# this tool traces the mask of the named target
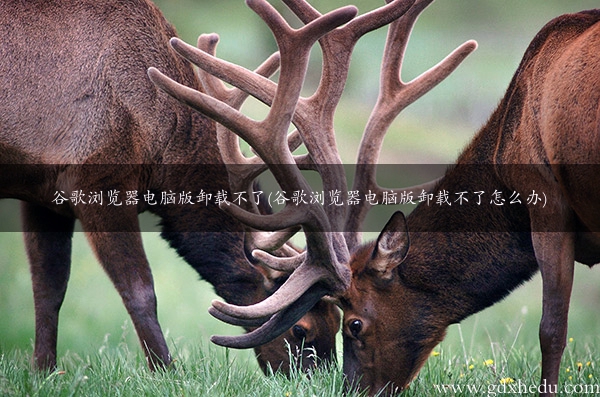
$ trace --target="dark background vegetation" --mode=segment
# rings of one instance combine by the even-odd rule
[[[596,7],[598,1],[530,0],[438,0],[426,10],[416,25],[407,53],[403,78],[409,80],[439,61],[468,38],[478,40],[479,47],[452,76],[401,115],[390,132],[381,161],[385,163],[451,163],[472,135],[485,121],[502,95],[528,43],[544,24],[556,15]],[[73,256],[72,276],[62,312],[59,335],[59,355],[68,350],[82,354],[125,341],[133,349],[138,349],[136,337],[118,295],[101,269],[81,233],[77,233]],[[144,240],[154,274],[159,303],[159,318],[170,343],[181,341],[192,344],[213,334],[240,332],[235,328],[222,325],[208,315],[206,310],[214,296],[209,286],[162,241],[157,233],[145,233]],[[221,37],[218,53],[222,58],[253,68],[275,50],[271,35],[258,18],[239,0],[202,1],[198,0],[161,0],[156,2],[184,40],[193,44],[200,33],[217,32]],[[502,303],[465,321],[460,328],[453,327],[445,344],[452,350],[468,349],[475,352],[483,345],[500,344],[536,345],[541,303],[539,276]],[[13,349],[31,349],[34,330],[34,319],[31,286],[21,235],[17,233],[0,233],[0,354]],[[386,31],[368,34],[357,47],[347,88],[337,115],[337,128],[340,149],[345,162],[352,163],[362,129],[377,95],[379,63]],[[595,314],[600,297],[600,272],[578,265],[573,295],[569,335],[584,343],[596,344],[600,322]],[[319,77],[319,52],[315,49],[315,60],[311,65],[307,94]],[[321,0],[312,2],[319,10],[327,11],[347,3],[340,0],[330,1]],[[380,5],[380,1],[356,0],[354,4],[363,12]]]

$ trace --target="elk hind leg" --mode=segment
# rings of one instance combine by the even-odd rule
[[[149,368],[153,370],[167,366],[172,362],[157,316],[157,303],[155,294],[152,274],[144,251],[137,216],[136,208],[124,208],[110,207],[111,214],[95,214],[86,217],[81,216],[83,228],[92,247],[97,257],[119,293],[130,316],[147,359]]]
[[[59,311],[62,305],[65,295],[70,272],[71,248],[74,223],[74,219],[64,217],[42,207],[28,203],[22,203],[21,208],[25,247],[29,259],[34,299],[35,315],[35,342],[33,359],[35,367],[42,370],[51,370],[56,366],[57,336]]]

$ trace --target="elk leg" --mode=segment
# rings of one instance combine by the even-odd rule
[[[548,389],[540,395],[553,395],[557,392],[557,388],[561,358],[566,345],[568,322],[568,312],[573,280],[574,260],[574,234],[565,232],[561,233],[557,232],[544,233],[540,232],[532,234],[535,253],[541,272],[543,284],[543,311],[540,326],[540,342],[542,354],[542,385]]]
[[[59,311],[62,305],[65,295],[70,272],[71,246],[74,223],[74,219],[64,217],[42,207],[32,204],[22,202],[21,208],[25,247],[29,259],[35,310],[35,343],[33,360],[35,367],[41,370],[52,370],[56,365],[57,335]]]
[[[81,216],[83,228],[92,247],[97,257],[119,293],[130,316],[147,359],[149,368],[154,370],[168,366],[171,362],[169,351],[158,321],[157,312],[157,304],[151,271],[144,251],[135,207],[115,207],[111,206],[109,212],[104,214],[95,214],[85,217]]]

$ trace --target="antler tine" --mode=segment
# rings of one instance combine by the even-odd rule
[[[267,252],[263,250],[256,250],[252,252],[253,257],[257,259],[266,266],[274,270],[288,273],[292,271],[298,267],[304,262],[306,254],[305,252],[301,253],[295,253],[291,252],[287,257],[278,257],[271,255]]]
[[[223,85],[222,81],[229,83],[248,94],[251,95],[270,106],[277,88],[274,82],[265,77],[275,72],[279,66],[280,56],[278,52],[273,54],[254,72],[240,66],[215,57],[216,46],[218,42],[218,34],[208,34],[199,36],[197,49],[178,38],[171,38],[170,43],[175,51],[199,67],[199,77],[208,93],[215,94],[227,101],[236,89],[228,89]],[[239,97],[235,102],[243,102],[244,97]],[[236,107],[236,103],[232,101],[231,106]]]
[[[381,101],[393,102],[393,110],[389,113],[396,114],[390,118],[394,119],[399,112],[436,86],[453,72],[468,55],[476,49],[477,43],[473,40],[466,41],[439,63],[410,82],[404,83],[401,79],[401,69],[406,47],[413,27],[419,15],[434,0],[422,0],[416,2],[414,7],[401,18],[391,24],[382,63]],[[379,117],[379,109],[376,109],[374,117]],[[384,104],[378,105],[376,107],[385,109]]]
[[[274,315],[260,327],[249,333],[238,336],[212,336],[211,341],[216,344],[227,347],[243,349],[252,347],[267,343],[275,338],[293,325],[325,295],[329,292],[327,288],[320,284],[315,284],[308,289],[300,298],[287,308],[279,312]],[[221,312],[214,307],[210,307],[209,313],[219,319],[234,325],[254,325],[265,319],[242,319],[229,316]]]
[[[238,110],[249,94],[269,106],[271,105],[277,89],[277,85],[266,77],[274,74],[279,67],[280,57],[279,52],[274,53],[253,72],[238,65],[233,64],[215,57],[216,49],[219,39],[218,34],[202,34],[198,40],[198,48],[195,48],[176,38],[171,40],[172,47],[181,55],[199,67],[198,74],[207,93],[212,96],[220,99]],[[297,131],[293,131],[288,137],[289,146],[291,152],[297,149],[303,142]],[[226,88],[222,82],[226,82],[236,87],[230,89]],[[299,156],[297,162],[306,162],[303,158]]]
[[[260,151],[261,143],[272,140],[280,144],[284,139],[271,131],[286,131],[294,112],[304,77],[309,51],[315,41],[330,30],[352,19],[356,13],[356,9],[352,7],[345,7],[331,12],[298,30],[292,30],[270,4],[263,0],[247,0],[248,5],[263,18],[273,31],[281,51],[287,59],[282,65],[287,71],[282,71],[279,83],[279,88],[276,92],[269,114],[263,123],[257,123],[231,108],[222,104],[217,104],[210,96],[186,90],[181,87],[177,88],[160,77],[156,70],[152,69],[149,73],[163,89],[176,91],[171,94],[208,115],[238,134],[250,144],[255,150]],[[200,68],[208,68],[216,63],[205,57],[194,61]],[[185,52],[187,46],[181,40],[172,39],[171,44],[178,51]],[[240,75],[249,74],[243,68],[232,65],[228,65]],[[283,164],[294,164],[286,154],[286,162],[279,162]],[[263,130],[265,125],[269,125],[269,131],[262,135]],[[272,93],[268,93],[266,101],[272,98]],[[272,154],[287,153],[283,150]],[[261,90],[254,88],[252,94]],[[261,83],[268,82],[268,79],[262,79]],[[212,73],[212,69],[207,72]]]
[[[318,111],[316,119],[320,122],[325,121],[332,129],[335,109],[340,99],[346,82],[353,48],[358,40],[365,34],[381,27],[400,17],[408,10],[415,0],[395,0],[389,4],[357,17],[344,26],[333,31],[319,40],[323,53],[323,72],[319,86],[313,96],[302,101],[299,107],[299,113],[308,113],[312,115],[311,119],[315,120],[315,111]],[[304,23],[309,23],[322,15],[304,0],[282,0]]]
[[[215,57],[215,52],[218,41],[218,34],[208,34],[199,36],[197,49],[177,38],[171,39],[171,46],[181,55],[199,67],[198,74],[204,88],[209,95],[220,100],[237,110],[248,96],[251,95],[266,104],[270,106],[276,93],[277,85],[266,77],[274,73],[279,66],[280,57],[278,52],[273,54],[253,72],[242,67]],[[259,159],[252,159],[249,163],[241,152],[231,149],[239,147],[237,137],[231,138],[231,133],[218,133],[224,143],[221,147],[225,147],[224,159],[227,164],[262,163]],[[290,150],[293,151],[302,144],[302,140],[297,133],[291,133],[288,138]],[[228,89],[223,85],[223,81],[232,84],[235,88]],[[297,161],[303,163],[307,163],[301,156]],[[223,131],[223,127],[218,129]]]
[[[198,69],[198,75],[207,93],[238,109],[252,92],[252,96],[263,98],[264,102],[269,106],[276,89],[276,84],[267,79],[279,69],[280,58],[279,51],[268,57],[253,73],[236,65],[219,60],[216,56],[216,50],[219,39],[218,34],[203,34],[198,37],[197,47],[200,51],[177,39],[173,41],[174,48],[182,55],[195,64],[204,64],[204,68]],[[245,89],[225,87],[226,76],[232,75],[230,68],[236,68],[234,76],[241,76],[249,83],[237,82],[237,86],[242,85]],[[239,73],[241,68],[244,73]],[[211,70],[210,74],[205,69]],[[208,59],[205,55],[212,57]]]
[[[220,151],[229,172],[230,185],[234,191],[251,191],[251,187],[255,178],[268,168],[260,158],[255,156],[250,158],[244,156],[240,147],[239,137],[220,124],[217,124],[217,137]],[[238,88],[226,88],[222,81],[202,69],[198,69],[198,75],[206,92],[213,97],[238,110],[247,98],[249,93]],[[215,34],[204,34],[199,36],[197,46],[200,52],[183,42],[174,41],[174,47],[193,63],[206,54],[215,57],[219,37]],[[248,81],[255,81],[257,76],[267,78],[276,72],[279,67],[279,54],[275,53],[256,69],[253,74],[248,74]]]
[[[384,190],[391,191],[398,194],[416,189],[428,189],[435,185],[437,181],[432,181],[421,185],[398,189],[384,189],[376,183],[376,167],[385,135],[390,125],[401,111],[433,88],[451,74],[468,55],[476,49],[477,43],[471,40],[464,43],[439,63],[410,82],[406,83],[401,80],[401,70],[404,56],[410,33],[420,14],[433,0],[418,0],[410,10],[402,17],[390,24],[382,62],[380,89],[379,97],[366,126],[360,145],[357,160],[357,166],[353,189],[365,191],[369,190],[377,195],[380,201]],[[350,208],[345,229],[350,240],[349,244],[350,248],[360,243],[360,228],[371,205],[365,201],[360,204]]]
[[[303,264],[297,267],[285,283],[268,298],[260,302],[250,306],[238,306],[232,305],[219,301],[213,301],[212,306],[219,311],[232,317],[248,319],[259,318],[263,318],[272,315],[285,309],[300,298],[308,289],[319,282],[327,283],[331,276],[329,270],[322,266],[318,266],[305,267],[306,259]]]
[[[293,30],[267,1],[247,0],[248,5],[261,16],[274,34],[279,48],[283,57],[287,58],[285,65],[282,58],[282,71],[280,76],[279,85],[272,107],[267,119],[276,118],[276,120],[271,120],[274,126],[287,126],[291,121],[300,93],[304,79],[310,50],[315,42],[325,34],[355,17],[357,11],[355,7],[349,6],[338,9],[310,22],[298,30]],[[284,72],[284,64],[289,70]]]

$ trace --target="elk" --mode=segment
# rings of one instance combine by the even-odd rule
[[[478,191],[545,192],[547,205],[497,205],[447,207],[420,205],[406,218],[400,213],[393,216],[376,241],[358,248],[351,260],[352,286],[341,297],[344,314],[344,372],[351,377],[361,375],[360,385],[375,391],[389,385],[402,389],[413,379],[435,345],[442,340],[448,326],[499,301],[539,270],[543,281],[543,312],[539,333],[542,356],[541,385],[549,385],[542,394],[554,395],[557,391],[560,362],[566,342],[569,304],[575,261],[592,266],[600,261],[600,210],[597,203],[600,196],[595,169],[599,163],[599,109],[600,59],[596,50],[600,48],[600,11],[594,10],[559,17],[549,22],[531,42],[498,108],[435,187],[434,191]],[[374,324],[377,319],[390,319],[384,325]],[[370,310],[370,306],[377,306],[377,314]]]
[[[267,235],[254,232],[220,210],[215,203],[187,205],[152,205],[141,197],[142,193],[155,194],[158,200],[162,192],[231,190],[232,184],[245,191],[252,184],[229,170],[220,153],[215,123],[164,94],[149,81],[145,70],[156,65],[173,77],[200,90],[201,85],[192,67],[168,47],[168,39],[177,34],[155,5],[145,0],[27,2],[10,0],[0,5],[1,32],[4,38],[0,51],[0,197],[20,199],[25,244],[30,265],[35,308],[35,332],[34,365],[41,370],[55,368],[58,318],[70,273],[71,240],[77,218],[97,258],[116,287],[133,322],[150,368],[169,367],[171,358],[157,318],[157,306],[151,271],[142,244],[137,214],[147,210],[161,217],[162,237],[228,302],[245,305],[262,301],[284,281],[287,273],[264,269],[246,253],[269,244],[274,252],[285,256],[294,251],[288,244],[279,244]],[[290,364],[285,339],[306,369],[314,366],[313,352],[324,361],[335,355],[335,335],[339,328],[340,316],[334,304],[319,301],[280,337],[256,349],[260,368],[287,371]],[[88,195],[78,204],[70,200],[59,205],[52,200],[54,193],[79,191],[88,194],[109,189],[140,192],[140,201],[135,205],[90,205]],[[276,71],[279,61],[275,54],[256,71],[268,75]],[[257,161],[253,169],[258,173],[262,167]],[[224,148],[225,152],[234,152],[234,148]]]
[[[310,204],[296,209],[292,203],[273,216],[261,216],[233,206],[221,207],[246,224],[261,230],[278,230],[300,225],[306,235],[307,251],[292,258],[278,258],[257,249],[252,255],[274,269],[294,269],[292,274],[277,292],[258,304],[244,307],[214,301],[210,313],[231,324],[263,324],[250,334],[234,337],[213,336],[215,344],[243,349],[266,342],[293,323],[323,294],[337,299],[343,311],[344,372],[350,383],[375,394],[383,390],[396,391],[407,388],[433,349],[443,339],[448,326],[499,301],[539,270],[543,280],[543,315],[540,326],[540,342],[542,353],[542,381],[547,395],[555,394],[561,357],[566,341],[567,318],[575,259],[590,266],[600,261],[600,191],[597,185],[599,132],[600,10],[561,16],[548,23],[534,38],[496,111],[441,179],[423,186],[388,191],[395,192],[430,191],[432,195],[488,191],[487,204],[472,196],[468,203],[449,205],[421,202],[407,218],[399,211],[393,215],[375,241],[360,245],[362,221],[371,206],[364,202],[339,213],[327,212],[328,208]],[[310,191],[299,170],[307,165],[292,156],[286,140],[289,123],[293,122],[306,145],[327,190],[346,189],[345,180],[326,164],[337,164],[335,153],[327,158],[324,153],[333,141],[332,108],[317,113],[309,106],[312,99],[299,96],[309,49],[318,38],[311,33],[324,18],[351,12],[346,7],[322,16],[303,1],[283,0],[306,25],[298,30],[291,29],[267,2],[246,1],[263,18],[273,32],[281,53],[281,76],[278,84],[172,39],[171,44],[178,52],[201,68],[271,105],[269,115],[262,121],[252,120],[215,98],[177,83],[151,68],[151,80],[172,96],[204,113],[246,140],[268,165],[283,190]],[[377,161],[384,134],[398,113],[446,77],[477,45],[469,40],[436,66],[411,82],[402,82],[400,75],[406,43],[416,19],[431,0],[389,1],[386,7],[403,2],[410,9],[391,21],[382,64],[379,98],[367,123],[359,150],[353,190],[381,195],[386,191],[375,180]],[[359,16],[319,39],[324,56],[322,86],[344,84],[350,55],[361,26]],[[525,194],[544,194],[543,205],[525,199]],[[338,71],[333,71],[331,54],[336,54]],[[316,124],[303,123],[308,112]],[[509,201],[498,192],[515,193]],[[308,144],[319,139],[323,144]]]

